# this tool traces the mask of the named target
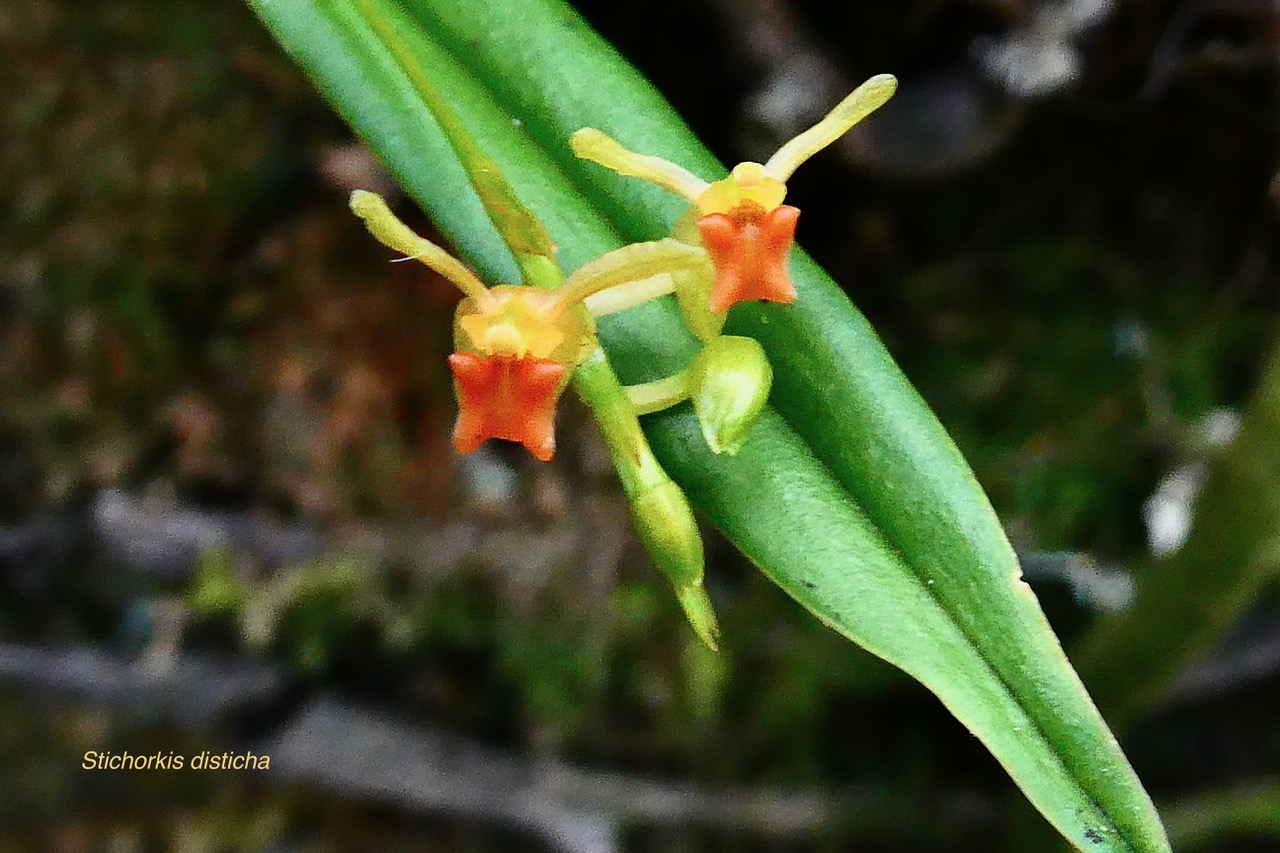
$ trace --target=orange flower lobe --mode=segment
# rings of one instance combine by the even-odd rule
[[[795,301],[797,294],[788,274],[786,265],[800,211],[791,205],[779,205],[768,213],[753,205],[744,204],[729,213],[708,214],[697,221],[704,247],[711,259],[715,274],[710,300],[711,310],[720,314],[739,301],[760,300],[789,303]]]
[[[555,409],[566,367],[557,361],[531,357],[519,358],[454,352],[448,359],[455,381],[459,406],[459,415],[454,432],[454,445],[461,452],[471,452],[491,437],[522,443],[538,461],[550,461],[555,451],[554,425]]]

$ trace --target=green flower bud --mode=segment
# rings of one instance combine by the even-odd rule
[[[754,339],[735,336],[720,336],[708,342],[694,360],[689,369],[689,384],[693,406],[708,445],[714,453],[735,454],[741,449],[767,401],[773,378],[772,368],[760,344]]]
[[[678,599],[695,632],[712,650],[716,649],[719,631],[714,612],[703,586],[704,560],[702,543],[691,508],[682,490],[668,479],[630,497],[635,529],[657,565],[671,581]]]

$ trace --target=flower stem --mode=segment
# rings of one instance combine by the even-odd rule
[[[634,408],[637,415],[644,415],[669,408],[689,398],[691,393],[688,370],[686,369],[667,377],[646,383],[623,387]]]

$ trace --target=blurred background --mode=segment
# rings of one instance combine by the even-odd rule
[[[580,406],[562,405],[559,455],[545,466],[504,445],[459,458],[448,444],[454,411],[445,364],[454,292],[418,267],[392,264],[345,209],[353,186],[395,193],[389,178],[241,4],[171,0],[28,0],[0,5],[2,148],[0,187],[0,850],[219,850],[664,851],[1041,851],[1059,847],[989,754],[920,686],[824,629],[709,531],[709,587],[725,630],[720,656],[701,649],[634,536],[605,452]],[[871,73],[894,71],[903,85],[888,109],[792,179],[790,199],[807,211],[799,240],[848,290],[969,458],[1019,551],[1029,580],[1163,813],[1179,850],[1276,851],[1280,838],[1280,363],[1270,362],[1280,298],[1279,12],[1273,3],[1244,0],[936,0],[824,3],[817,0],[583,0],[573,5],[656,84],[722,160],[766,155]],[[1146,594],[1185,606],[1196,631],[1133,628],[1167,675],[1135,685],[1096,638],[1141,609]],[[269,754],[267,772],[82,771],[88,751]]]

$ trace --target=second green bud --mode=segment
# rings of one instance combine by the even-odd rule
[[[760,344],[752,338],[733,336],[720,336],[708,341],[689,367],[689,386],[691,399],[705,440],[714,453],[736,454],[745,443],[769,396],[773,377],[772,368]]]

